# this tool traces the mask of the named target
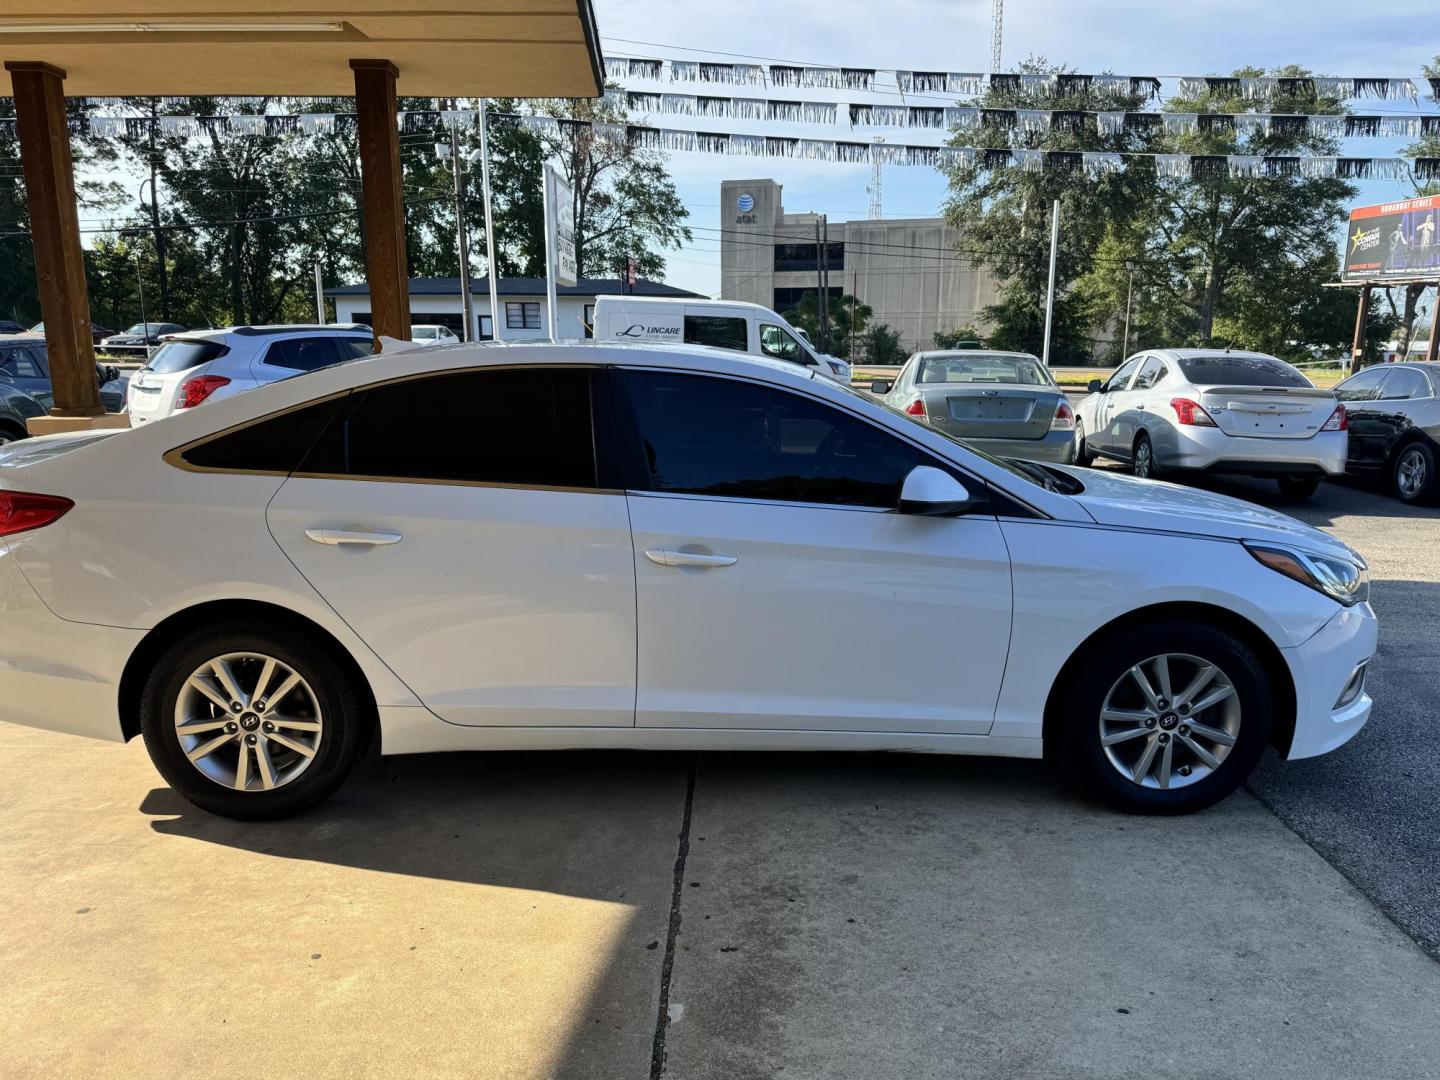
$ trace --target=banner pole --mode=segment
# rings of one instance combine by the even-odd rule
[[[1060,209],[1060,203],[1058,199],[1053,202],[1051,237],[1044,331],[1042,362],[1048,368],[1050,364],[1050,351],[1056,276],[1056,266]]]
[[[544,181],[543,185],[546,285],[547,319],[550,341],[558,342],[557,317],[556,261],[557,255],[556,218],[555,208],[556,196],[555,173],[548,163],[544,168]]]
[[[492,199],[488,131],[487,99],[481,98],[479,102],[478,118],[480,131],[483,204],[486,240],[487,270],[489,286],[492,327],[492,339],[497,342],[504,340],[501,333],[502,315],[498,292],[498,281],[492,211]]]

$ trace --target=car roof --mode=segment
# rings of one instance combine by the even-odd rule
[[[252,337],[278,336],[296,333],[312,334],[324,331],[368,334],[372,331],[368,325],[355,323],[343,324],[294,324],[246,325],[188,330],[166,336],[172,338],[182,340],[213,339],[227,336]]]
[[[1027,353],[1003,350],[983,349],[945,349],[943,350],[924,350],[914,355],[923,359],[938,358],[963,358],[980,357],[1016,359],[1026,359],[1037,363],[1041,362],[1038,357]]]
[[[757,303],[743,301],[680,297],[645,297],[621,294],[603,294],[596,297],[596,301],[604,300],[627,306],[694,306],[745,309],[774,315],[773,309]]]
[[[1144,349],[1134,355],[1157,355],[1178,360],[1191,359],[1220,358],[1266,359],[1282,363],[1288,363],[1271,354],[1253,351],[1230,349],[1181,348]]]

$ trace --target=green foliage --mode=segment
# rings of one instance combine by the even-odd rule
[[[829,305],[829,340],[822,340],[817,291],[804,293],[797,305],[785,316],[791,324],[806,331],[818,350],[843,359],[849,359],[852,339],[858,338],[864,331],[874,310],[849,294],[833,299]]]
[[[885,324],[878,324],[869,328],[860,338],[860,346],[866,358],[867,363],[875,365],[900,365],[909,357],[901,342],[900,334]]]
[[[985,334],[981,329],[973,324],[964,324],[952,330],[936,332],[933,336],[933,342],[937,349],[948,350],[957,348],[963,343],[979,343],[983,345],[987,343]]]

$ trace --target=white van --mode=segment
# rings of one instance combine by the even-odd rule
[[[802,333],[773,311],[757,304],[734,301],[598,296],[595,303],[593,332],[596,339],[609,340],[695,344],[732,350],[786,361],[816,369],[820,374],[849,385],[850,365],[842,360],[817,353]]]

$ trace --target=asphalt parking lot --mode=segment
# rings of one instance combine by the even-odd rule
[[[1328,484],[1307,504],[1282,501],[1271,484],[1228,480],[1207,485],[1291,512],[1343,537],[1370,559],[1383,639],[1369,685],[1378,705],[1370,726],[1345,749],[1306,763],[1266,761],[1250,789],[1209,812],[1175,820],[1123,817],[1074,800],[1037,763],[886,755],[532,754],[375,759],[331,801],[303,819],[255,826],[216,819],[186,806],[162,786],[139,743],[121,747],[0,725],[0,1077],[178,1076],[723,1078],[748,1077],[1420,1077],[1440,1075],[1440,841],[1433,826],[1440,776],[1433,733],[1440,612],[1440,512],[1411,510],[1364,488]]]

